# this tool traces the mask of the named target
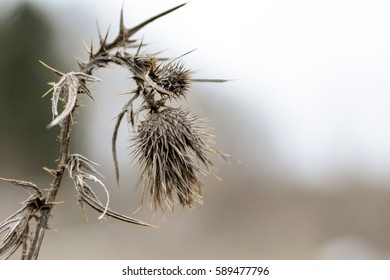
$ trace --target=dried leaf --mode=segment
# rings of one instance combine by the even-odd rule
[[[93,98],[91,93],[89,89],[83,84],[86,82],[98,83],[100,79],[90,75],[80,72],[70,72],[63,75],[60,80],[56,83],[50,83],[53,87],[52,104],[52,111],[53,119],[51,123],[46,127],[49,128],[59,124],[69,116],[75,108],[77,99],[77,95],[80,90],[88,95]],[[59,100],[67,100],[63,110],[59,115],[58,110],[58,104]]]

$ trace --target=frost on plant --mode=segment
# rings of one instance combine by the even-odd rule
[[[183,99],[188,96],[191,82],[224,82],[225,80],[194,79],[191,75],[190,70],[185,67],[180,57],[169,61],[143,50],[143,42],[133,38],[134,34],[149,23],[176,10],[186,4],[182,4],[157,15],[131,28],[125,28],[123,10],[120,16],[120,24],[119,33],[112,42],[107,42],[108,32],[103,36],[98,27],[99,45],[95,50],[93,44],[88,48],[88,59],[84,61],[76,56],[79,69],[68,73],[63,73],[41,62],[47,68],[59,77],[59,81],[50,83],[52,92],[51,103],[52,119],[47,128],[60,126],[60,149],[56,169],[44,168],[54,177],[50,186],[40,188],[31,182],[0,178],[17,186],[22,187],[29,191],[31,196],[22,203],[23,207],[0,224],[0,233],[4,235],[0,242],[0,256],[7,258],[22,246],[22,259],[37,259],[39,251],[48,223],[52,208],[56,205],[56,196],[66,174],[72,179],[78,201],[84,211],[86,205],[100,213],[98,219],[109,217],[128,223],[145,226],[152,226],[147,223],[117,212],[111,209],[108,189],[96,167],[98,165],[84,156],[70,151],[74,112],[79,109],[78,104],[80,95],[85,94],[94,100],[91,87],[101,80],[93,75],[94,70],[114,64],[127,69],[135,84],[129,99],[117,115],[112,137],[112,145],[113,163],[118,186],[120,181],[119,165],[116,148],[119,127],[124,120],[135,130],[135,136],[130,139],[131,158],[137,163],[144,185],[144,196],[150,199],[151,208],[172,209],[177,203],[185,208],[193,208],[195,204],[202,202],[200,174],[210,174],[213,166],[210,156],[228,157],[212,148],[213,138],[207,123],[191,113],[190,108],[175,107],[171,102]],[[105,192],[105,199],[99,198],[95,191],[99,187]]]
[[[77,93],[85,93],[93,99],[93,95],[89,89],[85,84],[86,81],[96,83],[100,81],[100,79],[90,75],[80,72],[70,72],[62,75],[61,79],[56,83],[48,83],[53,86],[52,105],[52,109],[53,121],[46,127],[50,128],[60,123],[70,115],[75,108],[77,99]],[[63,111],[58,115],[58,104],[59,100],[63,101],[65,104]]]
[[[3,237],[0,241],[0,255],[7,259],[21,246],[23,246],[22,258],[24,259],[26,250],[30,246],[28,237],[29,235],[29,222],[36,215],[37,211],[43,204],[41,191],[39,189],[36,185],[30,182],[3,178],[0,177],[0,180],[6,181],[17,186],[24,188],[30,193],[30,197],[21,203],[23,207],[17,211],[0,224],[0,234],[5,233]]]

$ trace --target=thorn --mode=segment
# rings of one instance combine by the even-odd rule
[[[56,202],[52,202],[45,204],[49,206],[53,206],[63,204],[66,202],[64,201],[60,201]]]
[[[80,69],[84,69],[86,65],[86,63],[81,60],[78,56],[74,56],[74,58],[76,61]]]
[[[132,94],[136,93],[136,90],[133,90],[129,91],[117,94],[117,96],[120,96]]]
[[[43,98],[50,93],[53,89],[53,87],[51,88],[44,93],[41,97],[42,98]]]
[[[166,49],[153,53],[154,56],[157,56],[167,51],[169,49]],[[165,59],[167,59],[166,57]]]
[[[94,55],[93,54],[93,39],[91,36],[91,42],[90,51],[89,55],[90,53],[90,59],[92,59]]]
[[[39,62],[40,63],[45,67],[47,68],[56,74],[61,77],[62,76],[65,74],[61,72],[60,71],[53,68],[48,65],[42,61],[40,60],[38,60]]]
[[[119,35],[118,37],[122,39],[124,39],[126,30],[124,23],[123,10],[124,8],[122,3],[122,5],[120,17]]]
[[[171,58],[163,57],[159,57],[158,56],[157,61],[166,62],[164,61],[169,61],[170,59]]]
[[[96,19],[96,22],[98,34],[100,42],[102,42],[103,38],[102,38],[99,26],[98,19]]]
[[[43,167],[41,168],[50,174],[54,176],[57,174],[57,170],[51,169],[47,167]]]
[[[101,32],[97,21],[98,34],[99,38],[100,47],[98,51],[95,55],[102,53],[105,51],[106,51],[106,45],[111,25],[108,28],[104,38],[102,37]]]
[[[132,28],[124,30],[127,32],[124,34],[126,38],[128,38],[130,37],[142,28],[148,24],[159,18],[164,16],[182,7],[188,3],[184,3],[177,6],[159,14],[153,17],[152,17],[145,21]],[[122,14],[123,12],[123,7],[122,9]],[[123,13],[122,16],[123,18]]]
[[[169,62],[171,63],[189,54],[195,51],[196,50],[198,49],[196,48],[194,49],[189,51],[177,57],[171,61]]]
[[[205,82],[218,83],[222,83],[232,81],[236,81],[233,79],[191,79],[191,81],[196,82]]]
[[[139,56],[138,55],[143,44],[144,36],[143,36],[140,43],[135,55],[135,56]]]
[[[90,55],[91,51],[88,47],[86,43],[82,37],[81,40],[86,50]]]
[[[102,43],[101,44],[102,46],[106,46],[105,45],[107,41],[108,36],[110,29],[111,25],[110,24],[108,28],[105,36]]]

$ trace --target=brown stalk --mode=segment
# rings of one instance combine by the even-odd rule
[[[33,235],[33,239],[30,246],[25,259],[34,260],[38,258],[39,252],[43,241],[44,235],[48,226],[49,217],[59,189],[60,188],[62,179],[66,168],[65,168],[69,158],[69,151],[71,136],[71,118],[70,116],[61,124],[60,143],[60,154],[59,161],[57,169],[55,173],[55,177],[52,183],[50,188],[45,197],[45,203],[46,207],[42,208],[41,213],[38,224],[35,231]]]

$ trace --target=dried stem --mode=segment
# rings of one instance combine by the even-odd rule
[[[26,255],[26,259],[33,260],[37,259],[41,245],[43,241],[44,235],[48,226],[49,217],[52,210],[52,206],[55,201],[57,194],[61,184],[69,157],[69,151],[71,136],[71,116],[68,116],[65,120],[61,125],[60,141],[60,154],[59,163],[57,169],[55,173],[55,177],[47,194],[46,193],[45,202],[46,207],[41,210],[41,215],[35,232],[33,235],[34,237],[29,248],[29,250]]]

